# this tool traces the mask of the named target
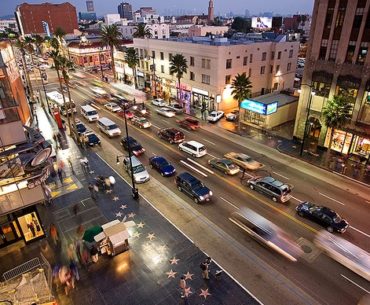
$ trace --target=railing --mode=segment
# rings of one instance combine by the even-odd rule
[[[49,262],[41,252],[40,253],[41,259],[43,262],[45,273],[47,281],[48,286],[51,291],[52,288],[52,270],[51,266]]]
[[[41,267],[41,264],[39,258],[34,258],[8,271],[3,274],[3,277],[5,281],[8,281],[17,277],[25,273],[37,268]]]

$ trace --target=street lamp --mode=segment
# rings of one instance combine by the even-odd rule
[[[104,78],[104,77],[101,61],[101,51],[103,50],[103,46],[101,47],[99,47],[99,51],[98,55],[99,59],[99,62],[101,74],[102,81]]]
[[[301,148],[300,151],[300,156],[304,155],[303,154],[305,143],[306,138],[307,134],[307,129],[309,117],[312,100],[312,98],[315,94],[316,93],[312,90],[312,86],[307,84],[303,84],[300,86],[306,86],[310,88],[310,94],[309,101],[307,107],[307,113],[306,118],[304,131]],[[301,89],[297,91],[301,93]]]
[[[132,187],[132,195],[135,200],[138,200],[139,198],[139,194],[138,190],[135,185],[135,181],[134,176],[132,164],[132,157],[131,144],[129,140],[127,141],[128,145],[128,152],[129,160],[130,172]],[[126,137],[128,140],[129,135],[128,132],[128,128],[126,114],[127,107],[125,105],[123,106],[124,110],[124,119],[125,125]],[[120,155],[116,157],[116,161],[118,165],[120,163],[119,159],[126,156],[123,155]]]

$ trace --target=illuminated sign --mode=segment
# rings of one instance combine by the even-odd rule
[[[275,102],[274,103],[268,104],[266,108],[266,115],[268,115],[276,112],[277,110],[277,104],[279,103]]]
[[[257,113],[264,115],[268,115],[273,113],[277,111],[277,102],[273,102],[273,103],[267,105],[260,102],[246,99],[247,100],[242,101],[241,104],[241,108]]]

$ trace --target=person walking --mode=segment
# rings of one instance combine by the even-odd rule
[[[116,182],[115,178],[112,176],[109,177],[111,189],[113,190],[114,188],[114,186]]]
[[[179,284],[181,291],[181,298],[185,298],[185,292],[186,292],[185,290],[187,286],[186,283],[185,277],[183,276],[181,276]]]
[[[111,189],[111,185],[109,177],[106,177],[104,180],[105,189],[108,193]]]
[[[211,262],[211,258],[209,257],[207,257],[204,262],[201,263],[201,267],[200,265],[202,271],[202,275],[203,279],[209,280],[209,266]]]
[[[58,167],[57,173],[60,181],[63,186],[63,169],[60,167]]]
[[[52,239],[55,246],[57,245],[59,237],[58,236],[58,232],[56,226],[53,224],[51,224],[50,227],[50,235]]]
[[[90,190],[90,195],[93,200],[96,200],[95,190],[94,185],[90,182],[88,186],[89,192]]]

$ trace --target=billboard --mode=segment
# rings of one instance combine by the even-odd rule
[[[257,113],[264,115],[269,115],[276,112],[277,110],[278,102],[274,102],[269,104],[265,104],[260,102],[247,99],[245,99],[241,104],[241,108]]]
[[[252,20],[252,28],[264,30],[271,29],[272,27],[272,18],[270,17],[253,17]]]

